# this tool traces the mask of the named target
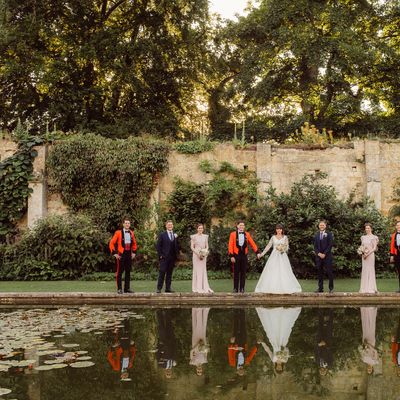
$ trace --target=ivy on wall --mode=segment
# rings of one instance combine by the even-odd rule
[[[154,188],[160,174],[166,170],[168,166],[169,145],[159,141],[131,137],[125,140],[114,140],[91,134],[85,135],[76,135],[66,140],[56,143],[50,153],[46,164],[51,190],[60,193],[63,200],[72,211],[82,211],[91,217],[99,227],[108,231],[113,231],[120,225],[121,219],[127,216],[135,223],[140,223],[144,221],[148,213],[148,204],[150,195]]]
[[[27,200],[31,191],[29,187],[29,180],[31,179],[33,168],[33,160],[37,155],[37,151],[32,148],[44,142],[40,137],[28,137],[19,141],[19,148],[15,154],[0,162],[0,242],[6,241],[8,237],[15,233],[16,225],[25,213],[27,205]]]

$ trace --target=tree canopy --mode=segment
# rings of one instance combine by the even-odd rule
[[[29,120],[33,129],[41,130],[47,123],[65,131],[72,130],[95,131],[107,136],[123,137],[147,133],[163,136],[188,137],[207,132],[215,139],[232,138],[234,124],[245,120],[248,134],[259,140],[272,138],[284,140],[306,121],[320,128],[329,128],[339,135],[364,135],[370,133],[397,136],[400,119],[400,97],[398,89],[400,76],[399,50],[400,0],[259,0],[249,7],[247,15],[235,21],[222,21],[208,13],[208,0],[25,0],[0,0],[0,124],[3,129],[13,129],[19,120]]]

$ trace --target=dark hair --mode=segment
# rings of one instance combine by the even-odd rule
[[[327,225],[327,221],[325,219],[321,219],[319,222],[319,224],[321,223],[325,223],[323,224]]]
[[[196,225],[196,229],[197,229],[201,226],[203,226],[204,229],[204,224],[202,223],[197,223]]]
[[[275,230],[280,229],[282,230],[282,234],[284,234],[284,226],[281,224],[277,224],[275,228]]]
[[[283,363],[278,364],[282,367],[280,368],[282,369],[277,369],[278,363],[276,361],[274,364],[274,371],[278,374],[282,374],[284,372],[284,368],[285,364]]]
[[[125,221],[131,222],[130,218],[126,216],[126,217],[123,218],[122,223],[127,222]]]
[[[369,226],[372,230],[372,226],[371,223],[368,223],[368,222],[364,224],[364,228],[365,227]]]
[[[236,224],[236,226],[242,223],[244,224],[244,221],[243,220],[239,220]]]
[[[169,223],[173,223],[173,221],[171,220],[167,220],[165,223],[165,225]]]

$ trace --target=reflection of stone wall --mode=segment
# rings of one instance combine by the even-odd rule
[[[393,184],[400,175],[400,141],[384,142],[370,140],[358,140],[341,147],[333,146],[323,149],[307,149],[291,146],[278,146],[260,143],[244,149],[237,149],[230,143],[219,143],[212,151],[194,155],[189,155],[172,152],[169,157],[169,172],[161,178],[158,186],[152,195],[152,201],[163,202],[174,187],[173,182],[175,177],[200,183],[208,182],[209,175],[200,171],[199,167],[200,161],[207,160],[217,165],[225,160],[238,168],[254,171],[260,181],[259,188],[260,192],[271,186],[279,192],[287,192],[293,183],[299,180],[306,174],[314,174],[319,171],[328,173],[326,183],[334,186],[341,197],[346,197],[353,189],[358,199],[366,195],[371,196],[378,208],[387,214],[395,203],[392,199]],[[31,185],[34,190],[29,205],[27,224],[31,225],[36,219],[47,214],[61,214],[66,212],[67,208],[62,202],[59,195],[48,194],[44,170],[44,164],[47,151],[39,149],[39,154],[34,164],[35,178]],[[17,147],[12,142],[0,139],[0,158],[3,159],[14,152]]]

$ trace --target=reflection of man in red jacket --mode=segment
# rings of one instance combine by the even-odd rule
[[[120,332],[118,327],[115,332],[116,333],[114,345],[109,349],[107,354],[107,358],[113,370],[120,373],[121,380],[125,381],[130,380],[129,375],[129,370],[132,368],[134,359],[136,354],[136,347],[134,341],[131,341],[129,333],[129,328],[125,329],[122,333],[120,339],[119,336]],[[130,324],[127,320],[125,325]]]
[[[392,360],[394,364],[397,368],[397,374],[400,378],[400,320],[399,320],[397,328],[397,330],[393,336],[392,337],[391,342]]]
[[[391,262],[394,262],[395,266],[397,270],[399,281],[399,290],[396,292],[400,292],[400,221],[396,223],[396,232],[392,234],[391,239],[390,253],[391,257]]]
[[[137,247],[136,241],[134,233],[130,228],[130,221],[126,217],[123,222],[123,229],[116,231],[109,245],[110,250],[116,259],[117,266],[116,271],[117,288],[118,294],[122,294],[122,274],[125,270],[124,287],[124,293],[130,293],[134,292],[130,288],[130,274],[132,267],[132,260],[135,258]]]
[[[248,246],[250,245],[255,253],[259,253],[257,246],[251,236],[250,233],[245,231],[245,225],[243,221],[239,221],[237,225],[237,230],[230,234],[228,249],[230,258],[233,265],[234,277],[234,293],[236,293],[240,290],[243,294],[245,285],[246,273],[248,262],[247,256],[248,252]],[[238,284],[240,279],[240,285]]]
[[[233,335],[230,340],[230,343],[228,347],[228,359],[229,365],[237,370],[238,375],[243,376],[245,371],[243,367],[249,366],[255,355],[257,353],[258,347],[254,345],[249,351],[247,341],[247,333],[246,329],[245,310],[243,309],[234,309],[234,330]]]

